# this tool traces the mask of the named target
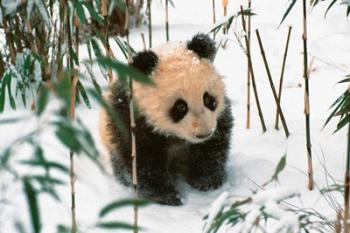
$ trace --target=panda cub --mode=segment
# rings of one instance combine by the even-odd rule
[[[216,46],[214,41],[204,34],[198,34],[186,43],[168,43],[157,48],[136,54],[131,65],[147,75],[153,80],[154,85],[147,85],[137,82],[133,83],[134,98],[137,110],[135,134],[137,147],[137,163],[138,191],[140,195],[162,204],[173,205],[182,205],[181,197],[176,187],[176,179],[180,174],[193,188],[205,191],[216,189],[223,184],[225,177],[225,164],[227,159],[233,122],[230,104],[225,95],[225,89],[223,78],[216,70],[213,63],[216,52]],[[101,111],[100,128],[102,140],[110,153],[114,174],[126,185],[131,184],[132,165],[131,152],[131,136],[125,136],[107,113]],[[119,113],[126,126],[130,126],[129,100],[127,92],[120,83],[116,82],[106,97],[115,110]]]

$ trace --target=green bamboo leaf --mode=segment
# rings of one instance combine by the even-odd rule
[[[104,19],[103,18],[95,9],[90,3],[86,2],[82,2],[82,3],[88,10],[92,18],[98,22],[98,23],[102,24],[104,23]]]
[[[7,79],[9,78],[9,74],[7,72],[1,80],[1,84],[0,99],[0,112],[3,112],[4,110],[5,105],[5,101],[6,97],[5,99],[6,91]]]
[[[138,70],[132,67],[118,61],[110,58],[108,57],[99,57],[98,56],[97,61],[100,65],[106,66],[113,69],[114,71],[118,73],[119,76],[125,77],[129,77],[136,81],[146,84],[153,84],[152,80],[149,77]]]
[[[350,115],[348,114],[342,119],[341,119],[337,125],[337,129],[333,132],[335,133],[337,132],[350,122]]]
[[[40,162],[42,161],[25,160],[20,160],[22,161],[18,161],[22,164],[37,167],[46,167],[50,169],[55,169],[63,172],[68,174],[69,170],[65,165],[55,162],[51,162],[44,160],[46,161]]]
[[[118,127],[119,130],[121,131],[125,138],[126,138],[129,136],[127,127],[122,119],[121,115],[116,111],[113,108],[101,95],[94,90],[92,89],[88,90],[88,91],[90,94],[96,101],[109,115],[113,120]]]
[[[36,113],[37,116],[40,116],[45,109],[47,105],[49,98],[49,92],[46,86],[45,85],[41,85],[39,91],[39,95],[37,104]]]
[[[291,0],[291,2],[283,16],[281,21],[279,25],[280,26],[284,21],[290,12],[291,10],[294,6],[297,1],[298,0]]]
[[[324,16],[325,18],[328,12],[337,1],[338,0],[332,0],[332,1],[329,5],[325,12]]]
[[[3,124],[10,124],[18,122],[22,120],[27,119],[27,117],[12,117],[14,118],[10,118],[0,119],[0,125]]]
[[[78,2],[74,2],[74,7],[79,18],[81,22],[81,23],[85,24],[87,22],[86,17],[84,12],[84,8],[83,7],[82,2],[76,1]]]
[[[17,232],[22,233],[26,233],[23,223],[18,221],[17,219],[15,222],[15,227],[17,231]]]
[[[276,180],[277,182],[279,174],[285,169],[286,163],[286,155],[284,155],[280,160],[278,164],[272,177],[272,180]]]
[[[90,41],[90,43],[95,55],[95,57],[101,57],[102,55],[102,51],[98,42],[96,39],[97,38],[91,38]]]
[[[110,222],[102,222],[97,224],[97,227],[103,229],[115,230],[116,229],[133,230],[135,229],[133,225],[126,223],[114,221]],[[138,229],[140,229],[139,227]]]
[[[131,206],[143,207],[148,205],[152,203],[151,201],[143,199],[123,199],[125,200],[121,200],[114,202],[111,203],[102,208],[101,212],[100,210],[99,217],[101,218],[105,216],[109,213],[117,209],[125,207],[133,207]]]
[[[82,97],[86,106],[90,109],[91,109],[91,104],[88,96],[84,87],[80,81],[78,81],[77,85],[77,89],[79,93]]]
[[[39,209],[37,198],[37,193],[30,182],[29,178],[24,178],[23,181],[24,190],[26,195],[27,202],[30,212],[31,221],[32,229],[34,233],[40,233],[41,229],[41,223]]]
[[[69,227],[61,224],[57,226],[57,233],[71,233],[72,231],[70,227]]]

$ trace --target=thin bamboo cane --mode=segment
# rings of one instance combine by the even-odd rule
[[[246,53],[248,60],[249,65],[251,72],[251,78],[254,95],[257,106],[259,117],[263,132],[266,132],[266,127],[263,115],[260,104],[257,88],[256,86],[254,72],[252,63],[251,59],[251,55],[250,46],[248,42],[248,38],[247,33],[246,33],[245,33],[244,37],[247,51]],[[243,6],[240,6],[241,15],[242,21],[242,25],[244,32],[248,32],[247,31],[243,12]]]
[[[152,21],[151,6],[151,0],[147,0],[147,7],[148,21],[148,25],[149,41],[149,48],[152,48]]]
[[[137,186],[138,188],[137,169],[137,162],[136,143],[135,128],[136,130],[135,113],[134,107],[133,92],[133,81],[131,77],[129,77],[129,100],[130,118],[131,140],[131,147],[132,169],[132,180],[134,195],[136,199],[138,196],[138,191]],[[134,216],[134,233],[138,233],[138,207],[139,206],[135,205],[133,210]],[[130,45],[129,34],[129,30],[126,30],[127,32],[128,54],[128,60],[129,64],[131,63],[132,59]],[[128,13],[127,14],[127,19],[125,24],[125,28],[128,29],[129,22],[128,17]],[[127,12],[128,12],[128,1],[126,0]]]
[[[78,81],[76,76],[74,74],[74,64],[72,56],[71,58],[71,53],[73,50],[72,36],[71,31],[71,27],[69,17],[69,15],[68,0],[65,0],[65,3],[63,8],[66,12],[65,14],[65,18],[67,34],[68,49],[69,49],[67,58],[68,60],[68,69],[71,73],[71,97],[70,116],[73,121],[75,118],[76,86]],[[75,179],[74,158],[74,154],[72,150],[70,152],[70,176],[71,198],[71,231],[72,233],[76,233],[78,231],[76,217],[76,208],[75,185]]]
[[[308,189],[312,191],[314,186],[313,175],[312,155],[311,144],[310,122],[310,112],[309,91],[309,81],[308,62],[308,58],[307,37],[307,17],[306,0],[303,0],[303,37],[302,35],[303,42],[303,46],[304,52],[303,56],[304,66],[304,71],[305,91],[304,102],[305,108],[304,113],[305,111],[306,133],[306,147],[307,151],[308,167]]]
[[[223,3],[223,14],[225,18],[227,15],[227,10],[228,0],[223,0],[222,5]],[[223,30],[223,34],[227,34],[227,24],[225,24]]]
[[[287,137],[289,137],[289,131],[285,120],[284,115],[279,102],[276,90],[274,86],[272,76],[269,67],[262,42],[258,29],[256,29],[256,33],[260,49],[263,59],[266,70],[270,85],[276,104],[278,111],[278,113],[281,119],[282,123],[286,136]]]
[[[166,29],[166,40],[168,43],[169,39],[169,15],[168,8],[169,0],[165,0],[165,7],[166,23],[165,25]]]
[[[147,48],[145,38],[144,33],[141,33],[141,36],[143,45],[143,49],[146,50]]]
[[[344,186],[345,186],[344,197],[344,233],[349,233],[350,229],[348,221],[349,219],[349,203],[350,185],[350,124],[348,124],[348,136],[347,140],[348,142],[347,151],[347,155],[346,168]]]
[[[216,14],[215,10],[216,12],[215,7],[215,0],[212,0],[212,4],[213,14],[213,24],[217,23],[216,22]]]
[[[249,64],[249,62],[247,59],[247,111],[246,124],[246,128],[249,129],[250,127],[250,115],[251,97],[251,82],[250,84],[251,76],[251,72]],[[251,16],[249,13],[248,18],[248,42],[250,48],[251,46]],[[251,0],[248,0],[248,8],[251,9]]]
[[[281,75],[280,77],[278,93],[278,99],[279,105],[281,102],[282,90],[284,74],[286,61],[288,52],[289,44],[292,29],[291,25],[288,30],[287,42],[286,43],[283,60],[282,65]],[[279,129],[279,118],[278,109],[276,109],[275,128],[275,129]]]

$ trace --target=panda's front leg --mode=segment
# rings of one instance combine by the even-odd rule
[[[218,188],[223,184],[225,177],[225,165],[227,158],[227,148],[219,148],[214,145],[210,142],[203,144],[196,144],[191,146],[189,158],[189,169],[187,178],[187,182],[194,188],[198,189],[202,191],[214,190]]]
[[[138,189],[141,196],[148,198],[156,202],[161,204],[172,205],[182,205],[181,197],[175,187],[175,182],[171,176],[168,171],[168,164],[166,150],[164,142],[160,143],[154,143],[160,140],[151,136],[153,135],[147,135],[147,137],[139,137],[137,144],[137,158],[138,180]]]
[[[206,141],[196,144],[192,144],[190,147],[188,165],[189,166],[187,180],[190,185],[195,188],[204,191],[212,190],[216,189],[222,185],[224,181],[226,173],[225,172],[225,166],[229,150],[231,138],[231,133],[233,125],[233,119],[229,102],[227,99],[226,106],[227,106],[218,121],[217,128],[213,136]]]

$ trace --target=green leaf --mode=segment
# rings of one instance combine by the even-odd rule
[[[298,0],[291,0],[291,2],[283,16],[279,26],[283,23],[285,19],[288,15],[293,7],[297,1]]]
[[[84,12],[84,8],[83,7],[82,2],[76,1],[78,2],[74,2],[74,7],[79,18],[81,22],[81,23],[85,24],[87,22],[86,17]]]
[[[338,0],[332,0],[332,1],[328,7],[324,15],[325,18],[328,12],[337,1]]]
[[[17,231],[17,232],[22,233],[26,233],[23,223],[16,220],[15,223],[15,227]]]
[[[32,229],[34,233],[39,233],[41,230],[41,223],[39,209],[37,198],[37,193],[30,182],[28,178],[24,178],[23,181],[24,190],[26,195],[27,202],[30,212],[31,221]]]
[[[95,55],[96,58],[97,56],[97,58],[102,56],[102,51],[98,42],[96,39],[97,38],[91,38],[90,41],[90,43]]]
[[[6,88],[7,82],[8,77],[9,79],[9,75],[10,74],[6,73],[1,80],[1,84],[0,101],[0,112],[3,112],[4,111],[5,103]]]
[[[14,118],[10,118],[0,119],[0,125],[3,124],[10,124],[18,122],[22,120],[27,119],[27,117],[12,117]]]
[[[46,86],[42,84],[39,90],[38,103],[37,102],[36,115],[39,116],[40,116],[45,109],[47,105],[49,98],[49,92]]]
[[[350,115],[348,114],[342,119],[341,119],[337,125],[337,128],[334,132],[334,133],[340,130],[341,129],[350,122]]]
[[[97,226],[98,228],[114,230],[115,229],[133,230],[135,229],[134,225],[133,225],[126,223],[114,221],[110,222],[102,222],[97,224]]]
[[[99,214],[100,219],[109,213],[117,209],[124,207],[133,207],[131,206],[143,207],[148,205],[152,203],[151,201],[143,199],[123,199],[125,200],[121,200],[114,202],[111,203],[102,208],[102,209]]]
[[[125,77],[129,77],[136,81],[146,84],[151,84],[153,83],[151,79],[149,77],[138,70],[132,67],[118,61],[110,58],[108,57],[99,57],[98,56],[97,61],[100,65],[106,66],[113,69],[114,71],[118,73],[119,76]]]
[[[61,224],[57,226],[57,233],[71,233],[72,231],[70,227],[69,227]]]
[[[90,109],[91,109],[91,104],[88,96],[84,87],[80,81],[80,79],[77,84],[77,89],[79,93],[82,97],[86,106]]]
[[[90,94],[98,103],[109,115],[113,120],[114,122],[118,127],[118,128],[121,132],[125,138],[129,137],[128,133],[128,129],[123,120],[122,119],[121,115],[116,111],[113,108],[101,95],[94,90],[92,89],[91,89],[88,91]]]
[[[272,177],[272,180],[278,180],[278,178],[279,174],[283,171],[286,165],[286,155],[284,155],[280,160],[278,164]]]
[[[102,24],[104,23],[104,19],[103,18],[95,9],[90,3],[86,2],[82,2],[82,3],[88,10],[92,18],[98,22],[98,23]]]
[[[56,169],[61,171],[68,174],[69,170],[65,165],[55,162],[51,162],[47,161],[46,160],[42,162],[42,161],[25,160],[21,160],[20,163],[22,164],[37,167],[35,166],[42,167],[46,167],[50,169]]]

